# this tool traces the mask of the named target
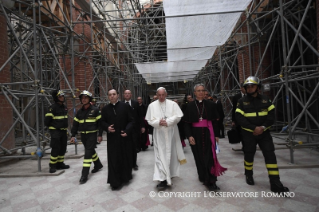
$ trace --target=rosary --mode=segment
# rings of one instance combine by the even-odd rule
[[[203,120],[202,116],[204,111],[204,106],[205,106],[203,101],[203,107],[201,113],[200,112],[196,102],[195,100],[195,103],[198,113],[200,116],[199,121],[202,121]]]

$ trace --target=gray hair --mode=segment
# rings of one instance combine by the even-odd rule
[[[164,89],[165,93],[167,93],[166,89],[163,87],[159,87],[157,90],[157,92],[162,89],[163,91]]]
[[[194,87],[194,92],[196,88],[200,86],[204,87],[205,91],[206,90],[204,84],[202,83],[198,83],[200,84],[196,84]]]

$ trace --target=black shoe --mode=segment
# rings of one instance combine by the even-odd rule
[[[62,162],[63,163],[58,163],[57,166],[58,171],[60,169],[69,169],[70,167],[70,166],[65,164]]]
[[[157,188],[166,188],[167,186],[167,181],[165,180],[166,181],[161,181],[157,186]]]
[[[54,167],[50,167],[49,173],[50,172],[51,173],[55,173],[56,172],[56,168]]]
[[[254,185],[254,180],[252,175],[246,175],[246,183],[249,185]]]
[[[87,176],[81,176],[80,181],[79,180],[80,184],[85,184],[87,182],[88,178]]]
[[[96,167],[95,165],[93,169],[91,172],[91,173],[95,173],[99,171],[103,168],[103,167],[102,163],[101,165]]]
[[[119,190],[123,187],[123,184],[122,184],[118,186],[111,186],[112,191]]]
[[[289,190],[286,186],[285,188],[282,183],[278,180],[279,181],[271,182],[271,191],[276,193],[280,193],[289,192]]]
[[[216,191],[221,189],[215,184],[217,183],[214,183],[208,186],[208,187],[210,191]]]
[[[133,170],[137,171],[138,170],[138,166],[136,164],[133,168]]]

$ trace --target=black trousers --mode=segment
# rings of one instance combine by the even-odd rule
[[[49,162],[50,167],[56,167],[59,163],[63,163],[64,161],[64,156],[66,152],[67,146],[67,131],[65,130],[50,130],[51,139],[50,143],[51,151],[50,164]]]
[[[224,129],[224,125],[223,122],[224,118],[220,119],[218,121],[218,126],[220,130],[221,133],[220,136],[225,137]]]
[[[82,133],[81,136],[81,140],[85,148],[85,152],[83,161],[82,176],[88,176],[91,164],[93,162],[95,167],[101,167],[102,165],[98,156],[95,150],[96,146],[97,137],[97,133],[90,133],[86,134]]]
[[[266,166],[268,170],[268,174],[270,181],[274,181],[279,179],[279,173],[276,158],[274,145],[273,140],[270,134],[269,130],[266,131],[262,134],[258,136],[254,136],[253,133],[242,129],[241,131],[244,145],[244,157],[245,175],[253,175],[253,165],[254,157],[256,150],[256,145],[258,144],[263,154]]]

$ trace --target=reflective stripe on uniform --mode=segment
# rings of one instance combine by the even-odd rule
[[[79,119],[75,117],[74,120],[75,121],[76,121],[80,123],[84,123],[84,120],[79,120]]]
[[[97,132],[99,130],[95,130],[91,131],[81,131],[81,133],[85,134]]]
[[[68,118],[66,114],[65,116],[53,116],[53,119],[61,119]]]
[[[54,130],[56,130],[56,128],[52,126],[50,126],[49,129]],[[67,128],[59,128],[59,130],[67,130]]]
[[[254,132],[255,131],[247,128],[242,127],[242,129],[243,129],[250,132]]]
[[[266,164],[266,168],[278,168],[277,164]]]
[[[274,107],[276,106],[272,105],[268,107],[268,111],[272,111],[271,110],[276,108]]]
[[[244,161],[245,165],[249,165],[249,166],[253,165],[253,162],[250,162]]]
[[[54,117],[55,116],[51,113],[48,113],[44,116],[48,117],[46,116],[50,116]]]
[[[238,108],[237,108],[235,112],[241,113],[243,116],[245,114],[244,111]]]
[[[271,175],[279,175],[279,171],[268,171],[268,174]]]
[[[86,119],[85,122],[88,122],[92,123],[98,121],[95,119]],[[84,120],[83,121],[84,123]]]
[[[99,120],[101,117],[101,115],[98,115],[96,118],[96,120]]]
[[[94,162],[98,160],[99,159],[97,155],[97,153],[95,153],[92,157],[92,161],[94,161]]]
[[[251,167],[245,166],[245,169],[248,170],[252,170],[253,169],[252,165]]]

